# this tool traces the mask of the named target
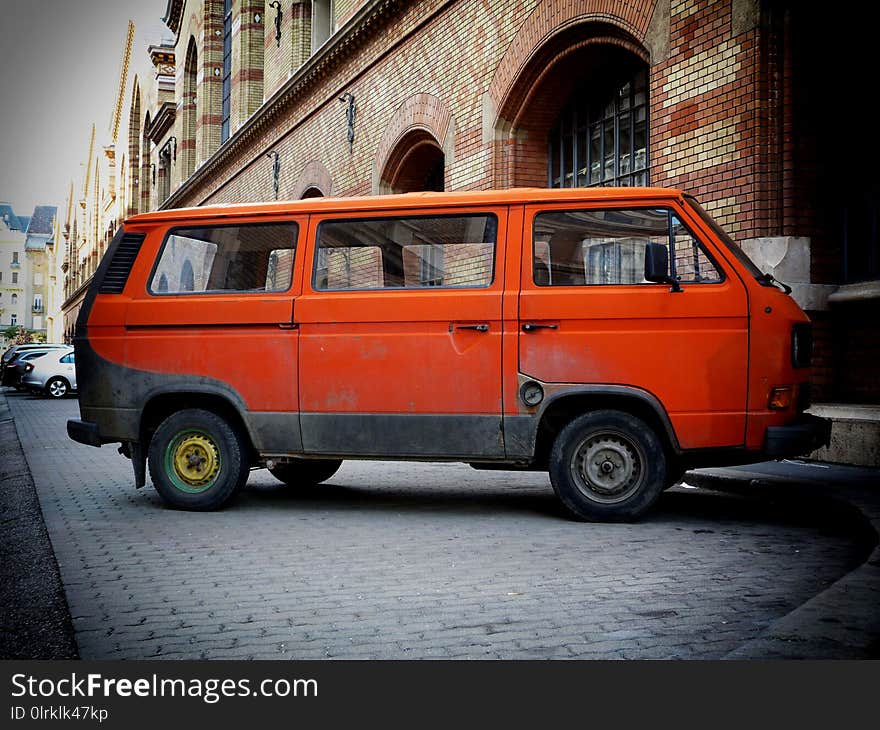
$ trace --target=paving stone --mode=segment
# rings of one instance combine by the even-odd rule
[[[346,462],[336,476],[320,488],[297,491],[280,485],[265,471],[254,471],[238,503],[221,512],[198,514],[166,509],[151,486],[135,491],[130,464],[110,445],[97,450],[68,440],[64,424],[78,413],[76,400],[50,401],[9,393],[8,400],[33,477],[66,592],[81,656],[85,659],[124,658],[560,658],[718,658],[760,638],[763,630],[810,600],[862,562],[870,548],[842,515],[826,514],[820,502],[783,503],[700,489],[665,492],[654,511],[638,524],[609,525],[576,523],[563,517],[544,473],[476,472],[465,465]],[[847,641],[846,627],[811,636],[804,653],[835,635]]]

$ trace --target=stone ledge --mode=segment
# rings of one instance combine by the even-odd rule
[[[832,419],[831,441],[829,445],[811,453],[808,458],[836,463],[872,467],[880,467],[880,406],[849,404],[815,404],[808,412],[814,415]]]
[[[828,303],[836,303],[854,301],[865,301],[869,300],[880,299],[880,280],[875,280],[850,284],[842,285],[835,291],[828,296]]]

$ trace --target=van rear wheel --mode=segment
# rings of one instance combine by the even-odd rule
[[[550,479],[556,493],[568,511],[577,519],[606,522],[635,520],[651,507],[666,485],[666,461],[664,449],[655,432],[642,420],[621,411],[603,410],[589,413],[574,419],[557,436],[550,455]]]
[[[164,501],[173,507],[196,511],[216,510],[228,503],[245,484],[249,473],[249,463],[244,442],[237,429],[215,413],[201,409],[185,409],[175,413],[164,420],[154,434],[149,446],[149,469],[154,486]]]
[[[289,486],[296,487],[304,487],[313,486],[328,480],[338,471],[342,464],[342,460],[330,459],[297,459],[291,462],[279,464],[269,469],[270,473],[277,479]]]

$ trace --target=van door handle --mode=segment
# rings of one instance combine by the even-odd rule
[[[559,328],[559,325],[555,324],[546,324],[530,323],[526,323],[522,325],[522,330],[525,332],[531,332],[535,331],[539,329],[552,329],[554,330]]]
[[[455,330],[471,330],[481,332],[489,332],[489,324],[477,324],[475,325],[455,325]]]
[[[290,330],[294,330],[299,328],[299,323],[295,322],[290,322],[288,323],[278,323],[278,327],[282,329]]]

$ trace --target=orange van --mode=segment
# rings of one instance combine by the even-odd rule
[[[546,470],[561,502],[577,519],[626,520],[637,518],[689,468],[804,454],[829,441],[829,422],[803,413],[810,403],[811,325],[784,285],[761,273],[691,196],[672,189],[595,188],[434,193],[203,207],[142,214],[124,221],[95,275],[77,320],[75,343],[81,419],[68,422],[69,437],[92,446],[119,441],[133,464],[136,487],[145,485],[147,466],[157,492],[173,507],[205,511],[225,505],[246,482],[250,468],[264,467],[291,487],[329,480],[344,459],[459,461],[481,468]]]

